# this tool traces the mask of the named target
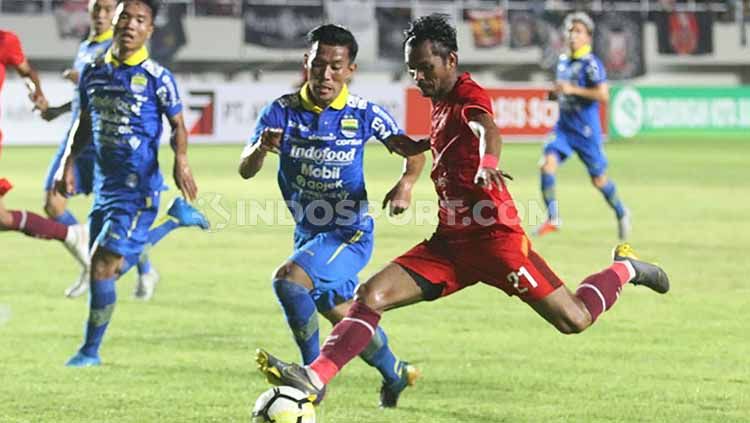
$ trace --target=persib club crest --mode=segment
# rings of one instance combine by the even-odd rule
[[[359,127],[357,119],[353,118],[345,118],[341,120],[341,133],[348,138],[352,138],[356,136]]]
[[[148,78],[144,75],[146,74],[138,73],[131,77],[130,86],[131,91],[135,93],[139,94],[143,93],[146,89],[148,82]]]

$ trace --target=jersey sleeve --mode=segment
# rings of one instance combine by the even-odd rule
[[[387,139],[393,135],[404,134],[404,132],[398,125],[393,117],[385,108],[373,103],[369,103],[367,108],[366,119],[369,133],[365,140],[367,140],[373,137],[387,146]]]
[[[160,113],[165,115],[170,118],[178,114],[182,111],[182,103],[175,79],[171,73],[165,69],[161,76],[157,78],[156,87],[156,93],[159,111]]]
[[[604,83],[607,81],[606,69],[598,58],[594,57],[591,60],[587,61],[586,70],[585,68],[586,87],[592,87]]]
[[[256,121],[254,129],[249,138],[246,146],[253,146],[260,142],[263,132],[269,128],[276,128],[285,129],[286,125],[283,116],[283,110],[278,100],[277,100],[265,106],[261,111]]]
[[[490,116],[494,116],[492,101],[486,91],[477,85],[471,85],[464,92],[462,96],[463,105],[461,109],[461,116],[464,122],[468,124],[470,112],[477,110],[489,114]]]
[[[2,47],[4,51],[0,57],[5,65],[9,65],[13,67],[17,67],[26,60],[20,41],[16,35],[12,33],[7,33],[5,43]]]

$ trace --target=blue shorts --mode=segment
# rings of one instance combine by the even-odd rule
[[[312,280],[314,288],[310,293],[319,311],[324,312],[329,310],[336,306],[353,298],[358,282],[358,274],[369,261],[373,250],[373,231],[366,231],[349,228],[340,228],[331,231],[314,234],[306,234],[295,231],[295,250],[289,259],[301,267]]]
[[[110,202],[105,205],[95,205],[89,215],[90,243],[90,251],[94,251],[95,246],[100,246],[112,252],[125,257],[136,255],[140,255],[148,240],[148,233],[158,213],[160,193],[156,192],[149,196],[135,200]]]
[[[95,151],[93,145],[89,145],[76,159],[73,166],[76,184],[74,195],[83,194],[87,195],[91,193],[93,188],[95,157]],[[66,142],[62,142],[59,147],[49,166],[44,185],[45,193],[54,190],[54,178],[66,149]]]
[[[549,140],[545,143],[543,153],[545,155],[551,154],[556,155],[561,165],[574,151],[585,165],[591,177],[597,177],[603,175],[606,171],[608,165],[608,161],[603,149],[602,140],[594,138],[586,138],[574,135],[568,135],[561,131],[555,131],[551,136]]]

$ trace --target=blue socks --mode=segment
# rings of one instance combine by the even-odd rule
[[[78,221],[75,217],[70,211],[66,209],[63,214],[60,215],[54,218],[55,221],[62,224],[66,226],[70,226],[74,225],[78,223]]]
[[[293,282],[276,278],[273,282],[273,289],[283,310],[292,333],[301,353],[303,364],[311,364],[319,354],[319,329],[316,305],[306,288]]]
[[[97,357],[99,348],[113,312],[116,300],[115,277],[98,281],[92,281],[90,289],[90,311],[85,333],[85,340],[79,351],[84,354],[91,357]]]
[[[609,205],[615,212],[618,219],[622,218],[625,214],[625,210],[623,205],[616,192],[616,187],[613,181],[609,180],[603,187],[599,188],[600,191]]]
[[[541,175],[541,190],[543,198],[547,208],[549,221],[555,221],[559,218],[558,203],[556,199],[555,189],[556,179],[555,175],[542,172]]]
[[[400,363],[388,346],[388,339],[382,328],[378,326],[372,339],[365,349],[359,356],[371,366],[377,368],[385,380],[386,384],[392,384],[400,381]]]
[[[143,274],[148,273],[151,269],[151,263],[147,255],[142,254],[139,258],[137,262],[138,274]]]
[[[172,219],[167,219],[166,221],[153,228],[149,230],[147,243],[153,246],[155,245],[168,234],[173,230],[179,227],[179,223],[178,223]]]

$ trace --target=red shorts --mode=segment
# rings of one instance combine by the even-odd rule
[[[529,239],[522,233],[514,233],[496,232],[481,238],[453,240],[444,238],[437,234],[419,244],[393,261],[410,271],[420,276],[439,290],[439,294],[426,299],[430,300],[450,295],[464,288],[480,281],[500,289],[510,296],[515,295],[526,302],[534,302],[544,298],[564,283],[559,278],[550,268],[541,256],[531,249]]]

